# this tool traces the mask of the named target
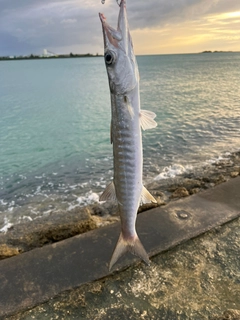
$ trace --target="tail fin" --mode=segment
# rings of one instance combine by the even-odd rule
[[[110,270],[120,257],[128,251],[135,255],[139,257],[149,266],[150,262],[148,255],[143,246],[140,240],[136,234],[135,238],[130,240],[127,239],[127,240],[123,238],[122,232],[121,232],[117,243],[112,256],[111,259],[109,266],[109,270]]]

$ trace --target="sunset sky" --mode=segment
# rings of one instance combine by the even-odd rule
[[[206,50],[221,50],[240,51],[240,0],[128,0],[127,5],[129,22],[136,54],[155,54],[200,52]],[[103,46],[101,24],[98,16],[98,12],[104,13],[108,21],[115,28],[119,9],[115,0],[106,0],[104,5],[98,0],[43,0],[39,1],[33,0],[0,0],[0,56],[7,55],[14,55],[41,54],[45,48],[56,53],[103,53]]]

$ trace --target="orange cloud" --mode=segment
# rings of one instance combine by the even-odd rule
[[[136,54],[180,53],[199,52],[206,50],[213,50],[240,51],[240,11],[230,12],[212,15],[207,15],[200,19],[191,20],[179,23],[171,23],[160,29],[137,29],[132,32],[133,39],[135,46],[135,50]]]

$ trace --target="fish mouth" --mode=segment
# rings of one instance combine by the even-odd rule
[[[99,16],[102,23],[103,25],[106,21],[106,18],[103,13],[99,13]]]
[[[129,35],[129,30],[127,17],[126,6],[126,0],[121,0],[120,5],[119,3],[120,11],[119,9],[118,24],[117,29],[114,28],[109,25],[105,16],[103,13],[99,13],[99,17],[102,24],[104,43],[105,49],[110,47],[108,46],[112,46],[116,48],[122,47],[121,48],[123,49],[127,47],[130,34]]]

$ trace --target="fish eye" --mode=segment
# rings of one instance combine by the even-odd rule
[[[106,52],[104,56],[105,60],[105,63],[108,65],[110,65],[114,63],[115,61],[115,53],[114,53],[110,51]]]

